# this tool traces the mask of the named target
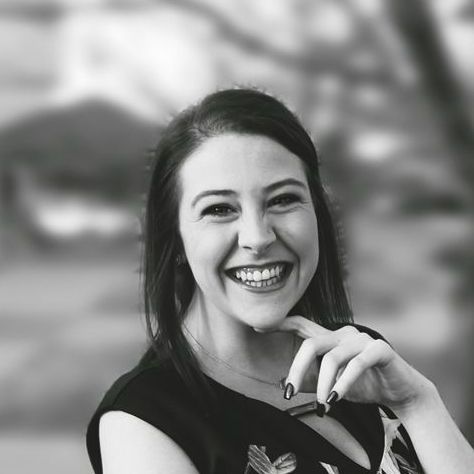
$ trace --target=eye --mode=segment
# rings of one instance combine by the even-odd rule
[[[234,210],[231,206],[224,204],[217,204],[208,207],[203,210],[201,214],[203,216],[210,215],[208,216],[221,217],[226,217],[230,215],[234,212]]]
[[[269,205],[271,206],[275,206],[282,207],[290,205],[296,202],[301,202],[301,200],[298,195],[292,194],[284,194],[279,196],[278,196],[270,200]]]

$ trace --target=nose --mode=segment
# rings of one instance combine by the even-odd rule
[[[253,215],[241,220],[241,224],[239,230],[238,242],[240,247],[254,254],[259,255],[265,252],[272,244],[276,239],[276,235],[272,225],[268,220],[267,216],[263,216]]]

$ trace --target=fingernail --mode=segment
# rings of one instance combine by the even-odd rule
[[[316,412],[317,416],[322,417],[325,415],[325,408],[324,404],[317,402],[316,408]]]
[[[291,383],[287,383],[285,387],[284,397],[286,400],[290,400],[293,395],[294,391],[294,387]]]
[[[334,405],[334,403],[338,400],[339,396],[337,392],[335,391],[331,391],[326,401],[330,406]]]

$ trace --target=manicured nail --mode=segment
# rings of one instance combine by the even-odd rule
[[[324,404],[317,402],[316,408],[316,412],[317,416],[322,417],[325,415],[325,411],[326,411]]]
[[[327,403],[332,406],[338,399],[338,393],[335,391],[331,391],[326,401],[326,403]]]
[[[286,400],[290,400],[293,395],[294,391],[294,387],[291,383],[287,383],[285,387],[284,397]]]

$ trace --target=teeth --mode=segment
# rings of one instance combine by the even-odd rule
[[[261,288],[270,286],[280,281],[280,276],[283,273],[284,265],[279,264],[272,267],[266,268],[262,271],[258,270],[251,271],[241,270],[237,270],[233,272],[235,277],[249,286]]]
[[[255,281],[246,281],[245,284],[249,286],[261,288],[259,287],[267,287],[271,286],[281,280],[278,279],[280,278],[275,277],[269,280]]]

